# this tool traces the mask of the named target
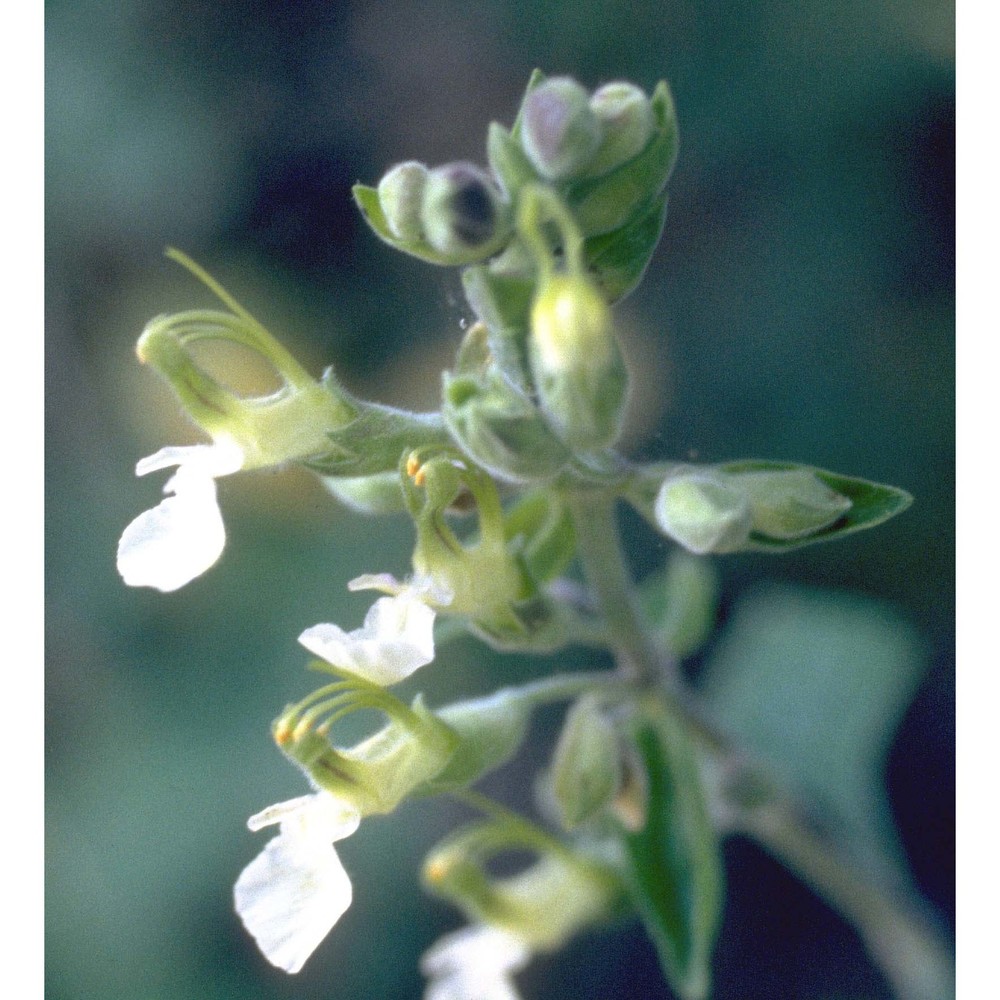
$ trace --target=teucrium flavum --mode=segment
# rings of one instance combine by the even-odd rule
[[[352,888],[333,846],[370,815],[390,813],[409,797],[455,796],[485,815],[462,826],[430,852],[423,872],[426,887],[454,903],[471,923],[433,946],[423,958],[431,998],[515,997],[513,978],[534,953],[559,949],[572,935],[634,912],[644,922],[674,992],[684,1000],[707,998],[724,894],[719,839],[736,808],[722,779],[740,758],[712,728],[671,667],[707,639],[714,617],[715,585],[703,562],[680,552],[637,593],[629,578],[615,530],[614,504],[623,499],[690,554],[789,549],[877,525],[909,504],[904,491],[790,462],[744,461],[720,464],[632,463],[616,452],[630,389],[611,306],[640,281],[664,225],[667,183],[677,155],[677,115],[664,82],[650,92],[618,80],[590,92],[576,80],[534,73],[513,126],[490,125],[485,152],[489,169],[461,161],[434,167],[407,160],[353,194],[368,224],[385,243],[431,264],[462,267],[462,286],[477,320],[465,333],[452,368],[442,374],[441,412],[416,414],[352,396],[330,370],[315,379],[234,299],[188,258],[171,251],[221,299],[226,311],[198,310],[156,318],[139,339],[138,356],[162,376],[211,443],[165,449],[139,463],[138,474],[176,467],[163,501],[124,530],[118,564],[126,583],[172,591],[210,569],[226,538],[216,499],[216,479],[246,469],[296,462],[308,467],[349,507],[373,516],[402,512],[414,522],[412,573],[401,582],[385,573],[355,579],[350,587],[381,591],[358,629],[304,622],[300,640],[332,680],[282,711],[272,725],[274,742],[308,779],[313,793],[266,809],[249,823],[280,829],[236,883],[235,907],[270,962],[297,973],[351,902]],[[388,689],[419,670],[434,669],[436,620],[447,619],[502,650],[555,653],[575,643],[611,652],[616,671],[559,674],[435,708],[418,696],[407,703]],[[478,779],[522,752],[533,710],[549,702],[571,703],[539,788],[553,825],[514,814],[471,788]],[[190,347],[204,340],[228,340],[270,362],[282,383],[276,393],[252,400],[237,396],[195,363]],[[338,722],[350,713],[376,711],[383,727],[352,747],[337,744]],[[497,854],[529,851],[531,865],[500,878],[488,868]],[[803,873],[825,886],[821,864]]]

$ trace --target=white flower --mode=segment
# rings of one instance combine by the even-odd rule
[[[127,585],[148,586],[164,592],[174,591],[209,569],[218,559],[225,545],[225,530],[216,498],[215,478],[240,470],[244,463],[244,452],[234,441],[220,439],[215,444],[165,448],[141,460],[135,468],[138,476],[174,466],[178,469],[163,487],[169,495],[157,506],[141,514],[128,525],[120,539],[117,557],[118,570]]]
[[[522,970],[531,956],[530,948],[520,938],[500,929],[484,925],[466,927],[443,937],[426,952],[421,961],[421,971],[430,978],[423,1000],[520,1000],[520,996],[511,979],[513,973]]]
[[[353,590],[371,587],[395,590],[394,596],[380,597],[369,610],[362,627],[348,633],[335,624],[319,624],[304,631],[298,639],[308,650],[335,666],[347,670],[381,686],[389,686],[402,680],[434,658],[433,626],[436,612],[430,603],[447,604],[451,597],[434,590],[429,582],[419,581],[409,584],[399,584],[387,576],[366,576],[353,581],[348,586]]]
[[[356,808],[322,791],[269,807],[247,820],[252,831],[280,822],[280,832],[242,872],[234,887],[235,909],[269,962],[289,973],[297,973],[351,903],[352,885],[332,844],[356,831],[361,819]]]

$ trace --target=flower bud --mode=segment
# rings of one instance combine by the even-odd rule
[[[668,477],[659,490],[654,505],[654,517],[662,531],[689,550],[697,554],[733,552],[740,548],[748,539],[752,524],[752,511],[744,493],[724,480],[703,472]]]
[[[583,695],[568,711],[556,746],[551,769],[552,791],[564,828],[571,829],[600,813],[618,792],[622,778],[621,757],[615,728],[603,710],[600,701],[592,695]]]
[[[733,483],[747,494],[752,511],[752,525],[755,532],[780,540],[791,540],[805,538],[831,525],[852,507],[852,501],[829,487],[811,469],[789,469],[769,471],[747,472],[733,477]]]
[[[601,131],[600,145],[586,172],[591,176],[600,176],[633,158],[645,148],[653,132],[654,120],[652,105],[647,95],[635,85],[625,82],[614,82],[605,85],[597,90],[590,99],[590,106],[597,118]]]
[[[428,172],[424,165],[415,161],[408,161],[392,167],[380,181],[377,188],[379,202],[392,235],[405,242],[416,242],[422,239],[421,210]]]
[[[543,284],[532,309],[529,342],[529,358],[532,375],[547,420],[564,442],[575,448],[596,449],[613,443],[620,433],[627,393],[627,372],[613,331],[610,310],[602,295],[588,279],[579,274],[551,274]]]
[[[496,184],[485,171],[471,163],[457,162],[436,168],[428,173],[423,194],[420,219],[427,243],[440,254],[451,257],[456,264],[483,259],[500,249],[510,230],[509,208]]]
[[[587,91],[578,83],[570,78],[562,77],[547,80],[526,94],[521,113],[521,139],[524,150],[539,174],[549,180],[564,180],[582,174],[588,167],[600,143],[600,129],[597,116],[591,107]]]

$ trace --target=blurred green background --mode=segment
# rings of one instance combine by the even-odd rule
[[[952,4],[935,0],[812,0],[808,2],[293,2],[47,2],[47,994],[53,1000],[186,1000],[419,996],[418,954],[459,919],[416,887],[422,853],[462,815],[446,803],[422,804],[366,824],[340,851],[355,883],[355,904],[297,978],[265,964],[231,912],[231,882],[266,840],[244,829],[248,814],[306,789],[271,744],[267,726],[282,704],[311,690],[297,633],[320,620],[359,625],[368,599],[346,594],[344,582],[363,571],[406,573],[411,530],[405,522],[370,522],[342,510],[306,475],[294,470],[236,476],[219,487],[230,543],[217,568],[174,595],[125,589],[114,570],[114,546],[125,523],[157,500],[161,482],[133,478],[134,461],[164,445],[196,440],[163,387],[136,363],[131,347],[147,318],[212,302],[161,250],[177,245],[203,264],[316,372],[331,362],[351,389],[382,401],[430,409],[466,316],[457,275],[393,253],[363,227],[348,192],[401,159],[482,161],[487,122],[511,122],[531,68],[574,75],[590,87],[621,77],[649,88],[665,76],[675,94],[683,138],[664,238],[643,285],[618,311],[629,354],[639,375],[628,447],[637,456],[791,459],[899,485],[916,495],[913,509],[879,530],[781,558],[744,556],[721,559],[720,643],[743,621],[744,597],[767,587],[841,589],[910,636],[921,681],[880,766],[911,873],[947,928],[953,911],[953,567],[954,57]],[[726,849],[731,893],[716,961],[718,998],[857,998],[889,995],[850,929],[753,845],[735,840]],[[629,924],[535,962],[523,978],[526,997],[667,997],[650,944]],[[463,639],[413,680],[433,701],[537,674],[545,664],[500,657]],[[638,573],[654,568],[667,545],[625,520]],[[555,720],[543,715],[535,735],[541,756]],[[517,773],[493,779],[500,796]]]

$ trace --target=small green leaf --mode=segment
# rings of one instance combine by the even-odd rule
[[[494,122],[489,127],[487,141],[487,158],[490,166],[511,200],[515,198],[517,193],[524,184],[538,180],[538,176],[520,145],[504,127]]]
[[[742,550],[785,551],[805,545],[836,538],[880,524],[909,507],[913,498],[905,490],[794,463],[759,460],[746,460],[722,464],[717,467],[721,472],[738,477],[742,474],[787,471],[802,471],[811,473],[830,489],[850,501],[850,507],[837,519],[805,537],[773,538],[755,530]]]
[[[614,302],[628,295],[639,283],[660,240],[666,216],[667,196],[665,192],[654,198],[648,208],[627,225],[610,233],[592,237],[584,242],[584,253],[587,264],[600,288],[609,302]]]
[[[634,737],[647,781],[647,815],[643,830],[624,834],[630,892],[646,929],[655,944],[665,976],[681,1000],[704,1000],[709,996],[711,975],[710,965],[724,902],[724,875],[717,837],[710,819],[695,754],[686,734],[665,718],[642,718],[635,725]]]
[[[357,413],[355,419],[328,435],[332,453],[304,464],[315,471],[328,476],[365,476],[398,470],[401,453],[428,446],[451,447],[451,441],[439,413],[413,413],[378,404],[353,400]]]

